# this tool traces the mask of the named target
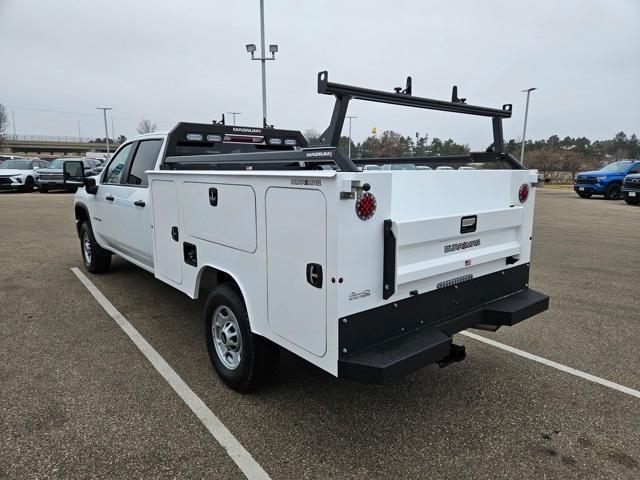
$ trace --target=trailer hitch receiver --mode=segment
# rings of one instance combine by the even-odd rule
[[[451,343],[450,345],[449,354],[440,360],[438,364],[441,368],[449,365],[456,362],[459,362],[465,359],[466,355],[465,347],[457,345]]]

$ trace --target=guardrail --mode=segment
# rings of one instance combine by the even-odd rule
[[[19,135],[7,134],[3,137],[5,142],[17,141],[24,142],[40,142],[63,143],[106,143],[103,141],[96,142],[96,137],[85,137],[63,136],[32,135]],[[115,145],[119,143],[110,138],[109,143]]]

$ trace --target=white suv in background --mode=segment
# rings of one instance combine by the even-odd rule
[[[15,190],[25,192],[32,192],[38,179],[38,171],[42,168],[48,167],[48,162],[44,160],[22,158],[24,159],[11,159],[3,161],[0,165],[0,190]]]

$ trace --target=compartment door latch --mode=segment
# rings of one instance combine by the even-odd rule
[[[308,283],[313,286],[317,288],[322,288],[323,278],[322,265],[315,263],[308,263],[306,267],[306,278]]]

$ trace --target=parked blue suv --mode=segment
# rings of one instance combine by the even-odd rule
[[[631,174],[640,173],[640,160],[622,160],[610,164],[597,171],[579,172],[574,179],[574,190],[581,198],[588,198],[594,195],[603,195],[607,199],[620,199],[622,194],[622,184],[625,176]]]

